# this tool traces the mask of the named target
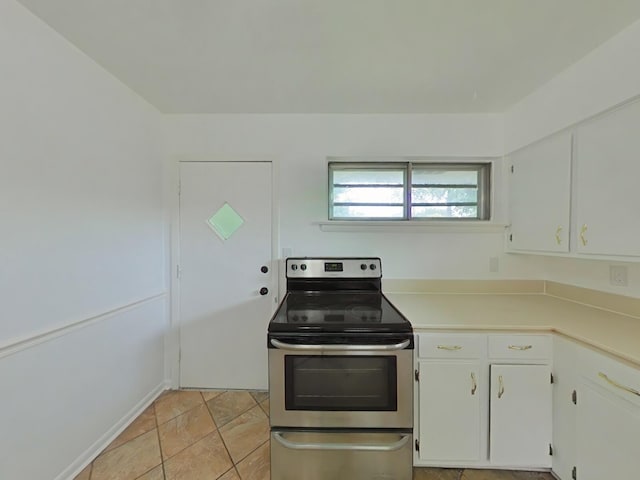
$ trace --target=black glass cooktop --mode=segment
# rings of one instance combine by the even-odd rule
[[[332,332],[337,333],[360,332],[371,333],[394,332],[412,332],[412,327],[408,320],[401,315],[380,291],[364,292],[290,292],[285,297],[269,324],[269,332]]]

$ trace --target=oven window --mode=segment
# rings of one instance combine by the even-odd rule
[[[321,356],[285,355],[285,410],[346,411],[397,411],[397,389],[396,356]]]

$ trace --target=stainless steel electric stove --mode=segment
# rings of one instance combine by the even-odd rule
[[[280,480],[333,480],[340,478],[359,480],[382,479],[411,480],[412,470],[413,382],[413,330],[409,321],[390,303],[381,290],[382,267],[380,258],[288,258],[286,262],[287,292],[268,327],[272,478]]]

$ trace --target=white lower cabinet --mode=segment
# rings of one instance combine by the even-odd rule
[[[638,437],[640,430],[640,408],[604,390],[594,388],[584,382],[580,387],[577,408],[577,455],[576,478],[580,480],[627,479],[639,478],[640,472],[640,441]]]
[[[551,373],[549,365],[491,365],[490,432],[490,460],[492,464],[517,467],[551,467],[552,409],[552,394],[550,377]]]
[[[561,480],[593,480],[638,478],[640,470],[640,442],[637,437],[640,430],[640,370],[622,363],[610,357],[566,339],[556,338],[554,342],[554,357],[557,376],[554,395],[554,415],[553,424],[554,448],[553,473]]]
[[[417,343],[414,436],[417,440],[414,461],[415,466],[465,467],[519,469],[552,469],[558,480],[623,480],[640,478],[640,369],[561,336],[519,334],[447,334],[419,333]]]
[[[420,378],[419,385],[419,410],[419,458],[426,461],[478,461],[480,457],[481,424],[480,397],[482,391],[479,386],[480,366],[479,361],[419,361]]]
[[[418,466],[521,468],[550,468],[549,448],[551,436],[550,337],[545,335],[425,334],[419,333],[417,342],[418,348],[416,366],[418,382],[415,389],[415,436],[417,440],[414,464]],[[499,380],[505,388],[499,399],[494,398],[494,388]]]
[[[554,369],[553,404],[553,450],[552,465],[554,473],[562,480],[571,480],[573,469],[576,465],[576,407],[574,403],[579,376],[580,355],[582,347],[563,337],[557,336],[553,340],[553,363]]]

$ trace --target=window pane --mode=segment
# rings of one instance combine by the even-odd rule
[[[414,188],[412,190],[412,204],[421,203],[440,203],[444,204],[453,203],[477,203],[477,196],[478,192],[477,188]]]
[[[414,167],[412,174],[412,181],[413,185],[441,185],[445,184],[458,185],[477,185],[478,181],[478,173],[475,167],[470,167],[474,170],[462,170],[432,169],[425,169],[421,167]]]
[[[353,203],[378,204],[382,203],[389,204],[403,204],[404,189],[401,187],[388,187],[334,187],[334,194],[333,198],[334,204],[343,203]]]
[[[363,170],[350,170],[333,170],[333,185],[352,185],[383,184],[404,185],[404,170]]]
[[[466,206],[462,207],[458,206],[448,206],[426,207],[419,207],[412,207],[411,211],[414,218],[477,218],[477,206]]]
[[[333,209],[333,218],[403,218],[403,206],[336,206]]]

